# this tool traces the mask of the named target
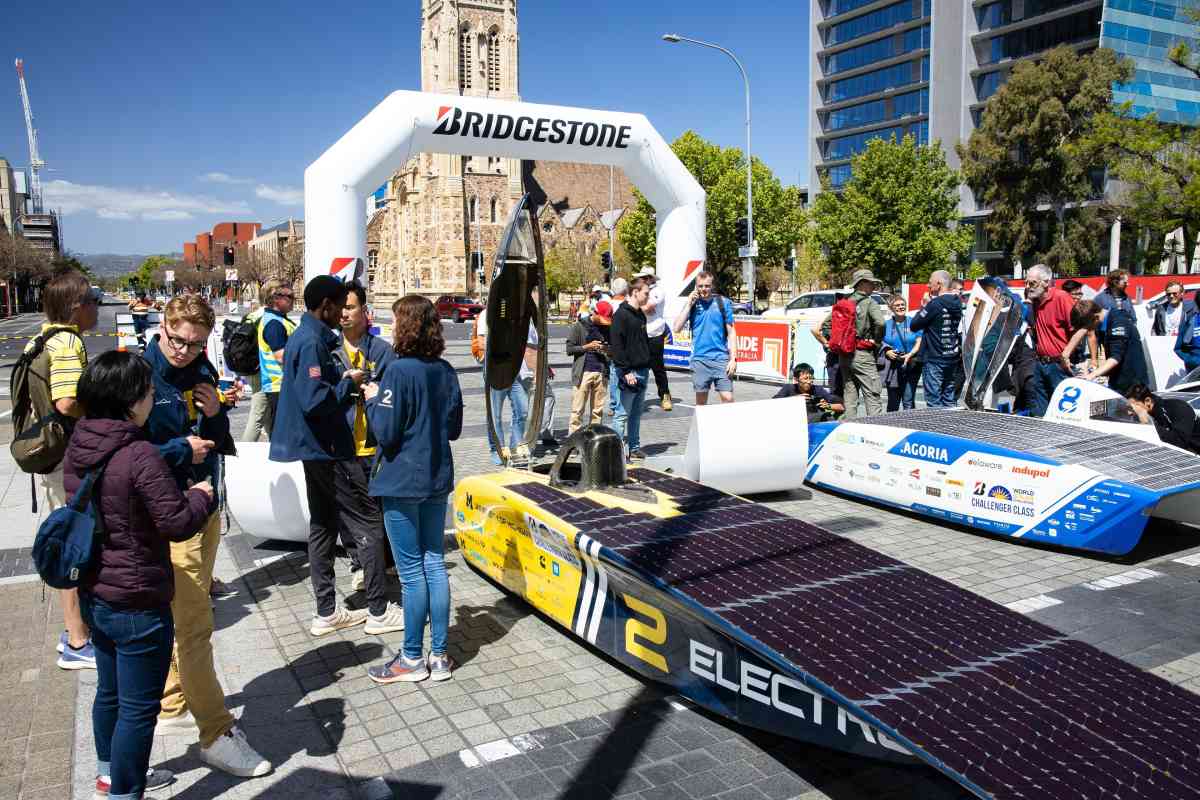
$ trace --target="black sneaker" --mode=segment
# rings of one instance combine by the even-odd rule
[[[631,450],[629,454],[629,461],[644,461],[647,457],[643,450],[639,449]]]
[[[561,444],[557,439],[552,436],[546,436],[541,439],[541,443],[546,447],[557,447]]]

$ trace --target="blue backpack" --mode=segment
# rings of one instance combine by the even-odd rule
[[[104,532],[104,524],[98,496],[93,497],[93,489],[101,479],[107,463],[107,458],[99,467],[88,472],[77,490],[67,504],[52,511],[40,526],[32,548],[32,556],[39,575],[46,584],[57,589],[77,588],[92,567]]]

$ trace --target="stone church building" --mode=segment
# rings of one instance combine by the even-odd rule
[[[479,294],[478,277],[470,267],[472,252],[480,252],[489,276],[501,233],[514,204],[522,195],[520,160],[506,158],[420,153],[391,175],[368,223],[368,274],[373,304],[384,308],[404,294]],[[422,26],[420,37],[422,91],[519,101],[519,43],[516,0],[421,0]],[[549,201],[538,211],[544,246],[547,251],[565,236],[575,248],[594,254],[624,210],[634,206],[631,183],[622,171],[604,166],[535,161],[530,169]],[[572,105],[572,98],[553,98],[551,102]]]

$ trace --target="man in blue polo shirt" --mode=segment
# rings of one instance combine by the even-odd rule
[[[673,325],[673,332],[679,334],[685,326],[690,327],[692,343],[691,366],[697,406],[707,404],[709,389],[715,389],[723,402],[733,402],[732,376],[736,373],[736,350],[730,348],[730,342],[736,343],[732,305],[728,300],[713,291],[714,275],[707,271],[701,271],[696,280],[696,287],[689,297],[688,303],[680,312]]]

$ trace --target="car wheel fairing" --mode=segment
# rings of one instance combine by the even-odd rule
[[[546,341],[545,284],[543,252],[535,216],[534,195],[526,194],[514,207],[497,252],[486,310],[487,328],[484,367],[486,388],[500,391],[507,390],[519,377],[527,346],[530,325],[535,324],[538,337],[534,390],[522,445],[529,449],[540,433],[548,371]],[[502,453],[504,443],[497,427],[489,391],[485,395],[488,428]]]

